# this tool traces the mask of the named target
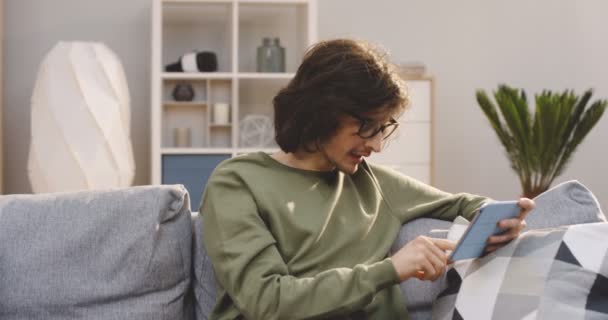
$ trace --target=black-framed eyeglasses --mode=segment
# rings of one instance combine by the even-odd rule
[[[382,133],[382,140],[385,140],[393,134],[396,130],[399,124],[395,119],[391,118],[388,123],[384,124],[379,124],[375,121],[371,119],[363,117],[357,114],[350,112],[345,112],[356,119],[360,122],[360,126],[357,133],[361,138],[366,139],[370,139],[374,137],[379,133]]]

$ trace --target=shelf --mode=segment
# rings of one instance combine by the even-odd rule
[[[274,111],[272,99],[278,92],[288,84],[289,79],[277,78],[273,78],[262,81],[255,79],[244,79],[239,82],[238,94],[239,96],[239,122],[249,115],[260,115],[268,117],[268,118],[272,126],[272,121],[274,118]]]
[[[164,148],[160,151],[163,155],[186,154],[202,154],[200,155],[209,154],[230,154],[235,153],[239,154],[250,153],[258,152],[273,153],[280,151],[279,148],[219,148]]]
[[[237,0],[237,3],[250,4],[307,4],[309,0]]]
[[[231,128],[232,126],[232,124],[214,124],[213,123],[209,124],[209,127],[212,128]]]
[[[274,153],[280,151],[280,149],[278,148],[239,148],[235,150],[238,153],[250,153],[257,152],[261,151],[267,153]]]
[[[165,155],[174,154],[232,154],[234,150],[230,148],[162,148],[161,153]]]
[[[181,72],[164,72],[161,77],[165,80],[208,80],[206,79],[214,80],[212,79],[231,80],[232,78],[247,79],[290,79],[294,77],[296,73],[270,73],[244,72],[240,73],[218,72],[185,73]]]
[[[309,2],[308,0],[236,0],[237,3],[256,4],[305,4]],[[235,2],[235,0],[162,0],[163,3],[168,3],[172,4],[175,3],[179,4],[204,3],[224,3],[229,4]]]
[[[251,72],[247,72],[245,73],[238,73],[237,77],[241,79],[290,79],[294,77],[296,73],[261,73]]]
[[[233,0],[162,0],[163,3],[170,4],[188,4],[207,3],[222,3],[229,4],[233,3]]]
[[[280,44],[285,50],[285,70],[289,73],[296,71],[308,46],[309,27],[307,23],[308,18],[308,1],[263,1],[241,1],[238,7],[238,65],[237,72],[255,72],[257,68],[257,48],[262,45],[263,39],[267,37],[279,39]]]
[[[185,1],[163,1],[163,23],[166,26],[174,26],[178,25],[191,27],[194,26],[227,26],[227,18],[230,18],[232,9],[233,1]]]
[[[231,38],[234,30],[233,19],[233,10],[234,6],[232,1],[174,1],[162,3],[161,32],[162,39],[161,65],[163,71],[168,64],[177,62],[184,54],[196,51],[209,51],[216,54],[219,72],[232,72],[232,53],[234,49]]]
[[[307,4],[309,0],[236,0],[236,4],[237,3],[250,4]],[[217,3],[232,4],[235,0],[161,0],[165,4],[196,4],[203,3],[201,4],[210,3]]]
[[[192,102],[172,101],[167,101],[163,102],[164,107],[165,106],[174,107],[207,107],[207,103],[205,102],[196,102],[190,101]]]
[[[229,72],[204,72],[196,73],[174,72],[163,72],[162,75],[163,80],[196,80],[217,79],[221,79],[228,80],[233,78],[233,73]]]

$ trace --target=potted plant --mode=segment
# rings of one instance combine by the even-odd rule
[[[494,98],[498,107],[494,104],[483,90],[477,90],[476,95],[477,101],[492,126],[505,149],[513,169],[519,177],[524,197],[533,198],[548,189],[555,178],[563,172],[571,157],[584,138],[600,119],[606,108],[607,100],[599,100],[589,104],[592,94],[592,90],[588,90],[581,96],[576,95],[571,89],[560,93],[547,90],[535,95],[535,101],[536,105],[534,114],[530,114],[525,90],[512,88],[506,85],[500,85],[494,93]]]

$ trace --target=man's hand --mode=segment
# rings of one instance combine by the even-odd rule
[[[535,204],[533,200],[526,198],[522,198],[518,201],[518,205],[522,210],[517,218],[501,220],[498,225],[501,229],[505,229],[504,233],[494,236],[488,237],[487,245],[485,249],[486,253],[492,252],[502,247],[514,239],[518,237],[520,233],[526,226],[525,218],[535,206]]]
[[[431,238],[423,236],[419,236],[405,245],[391,257],[391,259],[401,281],[404,281],[412,277],[415,277],[421,280],[436,280],[444,273],[448,260],[445,250],[454,250],[455,246],[455,242],[444,239]]]

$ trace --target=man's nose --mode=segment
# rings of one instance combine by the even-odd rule
[[[380,152],[382,148],[383,138],[382,132],[378,132],[376,135],[366,140],[365,146],[370,148],[376,153]]]

